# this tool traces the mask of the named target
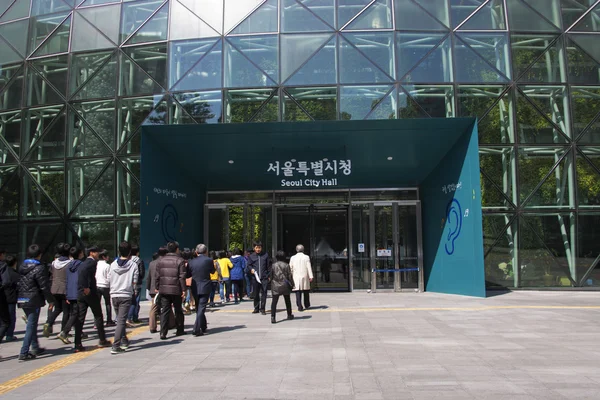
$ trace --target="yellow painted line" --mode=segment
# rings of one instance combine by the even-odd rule
[[[376,307],[354,308],[342,308],[310,309],[306,310],[307,313],[320,313],[343,312],[375,312],[398,311],[485,311],[492,310],[515,309],[600,309],[600,305],[586,306],[562,306],[524,305],[522,306],[492,306],[470,307]],[[213,312],[224,313],[250,313],[252,310],[236,310],[214,309],[208,309]]]
[[[60,369],[89,357],[107,348],[98,348],[93,350],[71,354],[59,360],[10,380],[0,384],[0,395],[2,395],[28,384],[36,380]],[[148,330],[148,326],[144,326],[133,329],[128,335],[128,337],[136,336]]]

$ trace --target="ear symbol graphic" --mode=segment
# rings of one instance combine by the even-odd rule
[[[461,206],[457,199],[452,199],[448,204],[446,210],[446,216],[448,232],[446,239],[445,250],[448,255],[452,255],[455,250],[455,243],[456,239],[460,236],[462,225],[463,216]]]

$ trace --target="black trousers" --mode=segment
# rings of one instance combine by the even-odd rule
[[[296,291],[296,304],[299,310],[303,309],[302,304],[302,294],[304,298],[304,308],[309,308],[310,306],[310,290],[303,290],[301,291]]]
[[[196,319],[193,332],[196,334],[206,331],[207,327],[207,322],[205,314],[206,309],[209,299],[209,294],[202,294],[195,297],[196,305]]]
[[[1,288],[2,293],[0,293],[0,343],[2,342],[10,325],[10,314],[8,304],[3,290]]]
[[[266,307],[267,294],[268,288],[268,283],[266,279],[262,280],[260,283],[255,279],[252,280],[253,285],[254,301],[254,310],[264,311]]]
[[[78,304],[76,300],[69,300],[69,313],[67,321],[65,325],[62,329],[62,331],[65,335],[65,336],[69,334],[70,330],[77,325],[78,319]]]
[[[55,301],[55,305],[52,311],[48,314],[48,318],[46,323],[52,327],[60,314],[62,313],[61,330],[62,332],[66,325],[70,315],[70,304],[68,304],[66,300],[66,296],[62,294],[54,294]]]
[[[277,305],[279,298],[282,295],[277,295],[273,294],[272,296],[271,309],[271,316],[274,318],[276,315],[277,309]],[[292,313],[292,311],[290,295],[289,294],[287,295],[283,295],[286,307],[287,314],[289,317]]]
[[[81,336],[86,317],[88,306],[94,315],[94,322],[98,331],[99,341],[104,342],[106,338],[104,327],[104,320],[99,298],[97,293],[91,293],[88,295],[80,296],[77,303],[78,313],[78,320],[75,326],[75,347],[81,346]]]
[[[106,323],[113,322],[112,315],[112,309],[110,293],[110,288],[103,288],[99,287],[97,288],[98,294],[100,299],[104,298],[104,302],[106,311]]]
[[[169,324],[168,325],[169,317],[169,313],[172,306],[174,309],[177,329],[177,333],[180,333],[184,331],[184,316],[182,308],[182,297],[179,295],[168,295],[160,294],[161,308],[161,312],[160,335],[165,338],[168,332]]]

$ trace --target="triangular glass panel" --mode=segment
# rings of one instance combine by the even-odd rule
[[[506,76],[493,66],[479,54],[457,35],[454,42],[455,72],[455,79],[457,82],[472,83],[502,83],[510,81]],[[464,38],[475,46],[482,44],[477,36],[472,35]],[[506,63],[502,60],[498,60],[497,64],[506,67]],[[503,50],[508,48],[505,40],[504,42]]]
[[[167,43],[156,43],[142,46],[128,47],[122,48],[123,53],[127,54],[131,60],[134,60],[136,64],[140,66],[149,76],[163,88],[167,88],[168,79],[167,72]]]
[[[572,34],[568,36],[568,37],[579,46],[598,63],[600,63],[600,47],[598,44],[598,35]]]
[[[508,35],[505,33],[472,33],[462,32],[457,35],[465,43],[480,57],[488,63],[491,67],[497,69],[506,79],[510,78],[510,62],[508,56]]]
[[[175,100],[186,112],[190,116],[198,123],[219,123],[222,119],[222,94],[220,90],[216,91],[202,92],[189,92],[173,94]],[[173,115],[172,123],[177,124],[176,115]]]
[[[13,68],[7,68],[0,70],[0,110],[17,109],[21,107],[22,94],[23,90],[23,77],[24,68],[19,68],[15,67]]]
[[[199,18],[187,8],[177,1],[171,1],[170,24],[170,40],[194,39],[197,38],[216,37],[220,34],[212,28],[205,22]]]
[[[4,14],[0,19],[0,23],[19,19],[24,18],[29,16],[30,6],[30,0],[16,0],[8,10]]]
[[[388,29],[392,28],[392,9],[391,0],[377,0],[372,4],[347,26],[343,29],[348,30],[380,29]]]
[[[393,119],[397,118],[396,114],[397,110],[397,102],[396,89],[393,89],[387,96],[376,105],[375,109],[368,114],[366,118],[368,120]]]
[[[337,9],[338,13],[338,28],[342,29],[341,28],[345,25],[353,18],[357,15],[370,4],[372,0],[338,0],[338,5]]]
[[[31,161],[43,161],[64,158],[65,154],[65,143],[66,117],[64,111],[63,111],[60,116],[56,117],[52,124],[35,143],[27,154],[24,160]]]
[[[558,4],[561,0],[549,0],[541,2],[537,0],[523,0],[529,7],[536,11],[541,15],[547,20],[559,29],[560,29],[561,25],[560,5]],[[577,1],[573,2],[576,3]]]
[[[600,17],[600,5],[597,5],[596,7],[581,19],[581,21],[576,24],[570,31],[589,32],[600,32],[600,23],[599,25]]]
[[[14,0],[6,0],[1,3],[0,4],[0,16],[5,13],[12,4]]]
[[[465,22],[460,26],[459,30],[506,30],[506,24],[504,8],[504,4],[502,0],[490,0]]]
[[[72,103],[71,108],[77,112],[78,116],[76,119],[82,118],[93,131],[113,150],[115,146],[116,132],[115,120],[116,118],[115,104],[115,100],[106,100],[104,101],[98,101],[82,103]],[[131,110],[131,115],[135,115],[135,110]]]
[[[182,4],[194,13],[194,14],[205,22],[214,30],[219,34],[224,33],[223,28],[223,18],[224,0],[207,0],[203,1],[191,0],[179,0]],[[242,6],[246,8],[246,3],[254,3],[254,1],[249,1],[247,2],[242,2]],[[241,4],[232,4],[228,6],[235,6]],[[237,2],[234,0],[233,3],[241,3]],[[254,5],[251,9],[255,7]]]
[[[71,78],[70,91],[72,95],[74,93],[80,88],[85,85],[87,81],[91,79],[104,65],[115,52],[98,52],[100,53],[84,54],[72,54],[71,73]]]
[[[117,180],[117,208],[118,206],[117,213],[120,216],[138,216],[140,213],[140,185],[139,180],[140,160],[132,158],[122,158],[120,162],[116,162]],[[122,162],[136,170],[138,173],[137,179],[133,173],[121,163]]]
[[[233,37],[227,39],[239,51],[272,79],[275,84],[278,82],[278,37],[275,35],[264,35],[251,37],[247,36],[243,37]]]
[[[288,88],[287,91],[300,106],[309,113],[312,118],[317,121],[334,120],[338,119],[337,116],[337,88],[327,87],[319,88],[311,87],[309,88]]]
[[[127,40],[125,44],[128,45],[159,41],[167,40],[168,26],[169,18],[168,20],[169,6],[168,2],[160,9],[139,29]]]
[[[226,123],[250,122],[258,112],[267,102],[275,92],[270,89],[251,89],[249,90],[231,90],[227,92],[227,97],[226,101],[227,105]]]
[[[280,78],[282,82],[286,80],[297,70],[321,47],[330,40],[331,34],[292,35],[280,35],[281,45],[281,76]]]
[[[277,32],[278,28],[278,0],[268,0],[255,11],[234,29],[230,34],[241,34],[260,33]]]
[[[566,45],[568,64],[569,82],[575,83],[586,84],[592,82],[591,77],[596,77],[600,76],[600,63],[594,59],[584,51],[573,41],[567,39]]]
[[[492,181],[487,175],[482,172],[480,176],[481,192],[481,199],[482,207],[491,208],[496,210],[501,209],[514,209],[514,207],[497,185],[495,185]]]
[[[302,3],[296,0],[282,0],[281,17],[281,32],[285,33],[298,32],[316,32],[331,31],[334,29],[331,27],[302,5]]]
[[[118,144],[120,148],[119,152],[124,152],[129,154],[135,151],[139,151],[139,140],[135,142],[128,141],[128,139],[139,133],[139,127],[143,125],[163,125],[167,124],[168,118],[168,108],[166,100],[161,96],[153,96],[151,97],[135,98],[122,100],[119,112],[119,139]]]
[[[223,33],[228,33],[248,16],[252,13],[252,11],[264,2],[264,0],[246,0],[242,2],[238,0],[225,0],[224,17],[223,19],[224,23]]]
[[[0,165],[15,164],[17,163],[17,159],[13,153],[10,149],[10,146],[7,144],[0,137]],[[0,128],[2,125],[0,121],[0,123]]]
[[[234,46],[227,39],[225,42],[225,67],[224,86],[232,88],[239,87],[250,87],[273,86],[277,85],[265,72],[261,70],[247,58]]]
[[[283,108],[284,106],[283,115],[283,120],[292,122],[297,121],[310,121],[314,120],[305,112],[300,108],[296,102],[294,102],[289,94],[285,93],[284,97],[284,101]]]
[[[122,0],[86,0],[82,2],[81,0],[76,0],[78,4],[79,3],[82,3],[77,7],[86,7],[90,6],[107,4],[120,2]]]
[[[563,42],[562,37],[542,35],[512,35],[512,53],[514,76],[522,83],[550,83],[554,82],[561,83],[564,81],[564,77],[561,73],[561,69],[563,54]]]
[[[596,156],[589,155],[588,158],[584,157],[581,153],[577,153],[577,178],[578,202],[580,207],[596,207],[600,202],[600,194],[597,188],[597,182],[600,182],[600,159],[597,154]]]
[[[72,110],[69,114],[69,124],[71,128],[69,131],[69,139],[67,143],[67,157],[83,157],[94,156],[111,155],[111,151],[95,133],[93,129],[87,124],[79,114]]]
[[[68,68],[68,55],[60,55],[33,61],[29,64],[34,67],[37,73],[44,78],[46,82],[50,83],[60,94],[62,97],[66,97],[68,76],[67,72]],[[45,103],[51,103],[49,100]],[[42,99],[42,96],[38,97]]]
[[[397,33],[396,49],[398,70],[397,71],[397,75],[400,79],[419,63],[428,53],[434,49],[446,36],[445,34],[437,33],[422,34],[418,33]]]
[[[38,57],[52,54],[69,52],[69,44],[71,21],[71,15],[69,15],[43,43],[38,48],[32,55],[34,57]]]
[[[23,173],[23,186],[25,189],[23,195],[23,203],[21,207],[21,215],[24,217],[35,218],[52,216],[59,217],[60,215],[53,204],[62,210],[64,206],[64,165],[43,164],[28,169],[23,167],[26,172]],[[32,173],[33,177],[28,174]]]
[[[31,106],[64,103],[65,101],[64,97],[58,90],[48,83],[38,71],[34,68],[28,68],[28,80],[26,97],[27,99],[27,105]]]
[[[183,106],[176,101],[172,101],[170,109],[170,119],[173,124],[182,125],[198,124],[198,122],[187,113]]]
[[[343,120],[361,120],[366,118],[371,112],[377,108],[380,103],[389,93],[393,87],[391,86],[342,86],[340,89],[340,118]]]
[[[440,86],[432,87],[428,85],[404,85],[403,88],[427,115],[434,118],[444,118],[453,117],[452,105],[448,103],[448,98],[453,96],[452,90],[452,86]]]
[[[205,89],[221,88],[222,83],[222,42],[219,40],[206,55],[187,72],[172,88],[173,91],[200,90]]]
[[[336,40],[335,35],[328,43],[317,52],[298,70],[284,83],[287,85],[326,84],[333,84],[337,83],[337,75],[335,66],[336,58]]]
[[[64,117],[64,110],[62,105],[56,105],[54,106],[46,107],[34,109],[34,108],[27,109],[23,118],[23,132],[21,140],[22,144],[21,155],[23,158],[29,150],[35,146],[38,140],[62,117]]]
[[[4,39],[0,38],[0,54],[2,55],[2,59],[0,62],[0,68],[6,65],[23,61],[24,57],[22,56],[16,51],[6,43]]]
[[[0,218],[5,219],[14,219],[18,218],[20,198],[20,192],[22,183],[19,174],[19,167],[8,167],[6,168],[0,168]]]
[[[583,134],[579,138],[578,142],[582,144],[589,144],[600,145],[600,114],[585,130]]]
[[[507,10],[509,26],[511,30],[516,31],[541,32],[552,32],[559,31],[560,29],[548,21],[521,0],[507,0],[507,4],[508,12]]]
[[[433,30],[439,30],[444,31],[448,29],[448,28],[422,8],[420,5],[412,0],[396,0],[395,2],[396,30],[410,30],[414,31]]]
[[[114,216],[115,188],[114,164],[112,161],[109,166],[92,186],[70,216],[82,218],[109,217]]]
[[[419,83],[433,83],[452,82],[452,72],[451,51],[450,47],[451,41],[449,36],[433,50],[412,70],[402,79],[404,82]]]
[[[600,128],[598,125],[598,117],[600,117],[600,88],[594,87],[573,86],[571,90],[570,101],[571,99],[571,116],[573,128],[573,137],[577,138],[584,143],[591,144],[596,143],[600,143]],[[583,132],[588,132],[584,137],[580,137]],[[593,138],[596,138],[596,140],[589,141]],[[591,121],[597,121],[594,123]]]
[[[27,35],[29,24],[29,20],[25,19],[17,22],[0,25],[0,34],[21,56],[25,57],[27,53]],[[2,63],[6,63],[3,57]]]
[[[37,16],[53,14],[53,13],[70,11],[74,7],[67,2],[69,1],[61,0],[55,0],[51,1],[43,0],[32,0],[31,9],[31,16],[33,17]]]
[[[393,78],[367,57],[361,50],[367,51],[369,56],[375,56],[381,58],[382,56],[389,55],[388,63],[388,68],[393,68],[392,64],[389,60],[392,59],[393,45],[393,33],[361,33],[359,34],[351,34],[341,35],[339,49],[340,53],[339,60],[340,83],[344,84],[357,83],[373,83],[392,82]],[[378,36],[382,34],[386,36],[379,38]],[[393,71],[390,71],[393,77]],[[352,45],[356,43],[356,47]]]
[[[502,144],[514,143],[514,134],[507,120],[507,116],[511,113],[512,95],[511,91],[505,91],[505,86],[494,87],[480,86],[459,86],[458,103],[458,117],[479,117],[478,130],[480,143],[495,144],[504,143]]]
[[[72,211],[79,201],[85,194],[85,193],[102,173],[107,164],[112,161],[108,158],[101,159],[67,161],[67,169],[68,181],[70,186],[68,189],[68,211]]]
[[[165,90],[158,82],[133,60],[121,53],[121,75],[120,94],[126,96],[146,94],[156,94],[164,92]],[[127,51],[124,47],[123,52]]]
[[[82,16],[99,31],[101,32],[116,46],[119,42],[119,26],[121,10],[121,4],[83,9],[78,10],[77,13]]]
[[[335,0],[298,0],[313,13],[324,21],[333,29],[335,28]]]
[[[565,31],[569,28],[589,9],[589,5],[587,1],[560,0],[560,4],[561,10],[563,27]],[[593,3],[593,1],[590,2]]]
[[[150,0],[148,1],[125,3],[123,4],[120,34],[120,43],[122,43],[141,27],[140,26],[146,22],[156,10],[163,5],[163,1]]]
[[[520,142],[525,143],[562,144],[568,141],[557,127],[559,125],[564,123],[564,114],[559,111],[553,112],[548,109],[549,105],[537,100],[537,96],[542,96],[547,98],[549,102],[558,107],[557,100],[560,98],[543,90],[536,92],[536,88],[530,87],[528,88],[520,88],[517,92],[517,101],[516,105],[517,113],[517,132],[519,132]],[[537,105],[542,111],[540,111],[530,103],[530,101]],[[533,96],[526,96],[523,91],[531,93]],[[549,117],[543,114],[547,110]],[[552,118],[556,119],[555,123],[552,123]]]
[[[259,112],[252,118],[251,122],[277,122],[279,117],[279,97],[275,94],[267,103],[263,105]]]
[[[71,51],[75,52],[78,51],[85,51],[103,49],[117,46],[113,43],[107,38],[94,26],[75,11],[74,16],[73,37],[71,45]]]
[[[516,185],[513,181],[512,166],[514,166],[515,156],[513,147],[496,147],[492,148],[480,148],[479,152],[481,175],[486,179],[482,179],[482,192],[487,191],[488,193],[482,195],[482,206],[487,207],[515,208],[509,200],[513,197],[513,192]]]
[[[407,95],[409,94],[403,90],[400,90],[398,95],[397,116],[398,119],[430,118],[430,117],[411,96]]]
[[[80,100],[104,98],[112,98],[116,95],[117,79],[117,62],[118,60],[117,53],[113,53],[113,54],[109,61],[102,66],[98,71],[91,71],[90,75],[84,83],[80,85],[81,89],[71,98],[74,100]]]
[[[216,43],[218,39],[202,39],[204,40],[199,40],[180,42],[170,42],[170,47],[169,52],[170,56],[169,85],[170,89],[175,84],[189,72],[191,68],[195,66],[213,47]]]
[[[557,169],[553,169],[556,163],[565,153],[570,151],[563,148],[553,148],[543,152],[536,148],[529,148],[525,147],[519,149],[519,176],[520,200],[522,205],[526,202],[525,207],[532,208],[544,206],[563,207],[568,207],[570,186],[567,181],[570,179],[568,169],[571,165],[571,154],[568,154],[558,165]],[[544,182],[537,188],[541,181]]]
[[[22,123],[21,112],[12,112],[0,114],[0,135],[4,140],[12,149],[14,153],[18,156],[21,146],[21,129]]]
[[[450,0],[450,10],[452,23],[452,27],[455,28],[457,27],[471,15],[476,12],[476,10],[484,4],[485,4],[487,0]]]

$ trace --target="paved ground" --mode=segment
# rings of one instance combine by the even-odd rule
[[[316,294],[311,298],[314,308],[303,313],[295,312],[296,319],[271,325],[269,317],[250,314],[251,304],[227,305],[209,314],[209,334],[197,338],[190,335],[161,342],[144,327],[132,331],[132,348],[124,355],[112,356],[107,349],[72,356],[58,341],[42,338],[41,343],[50,350],[49,355],[24,364],[9,356],[19,353],[20,343],[3,344],[0,350],[0,393],[7,399],[230,399],[433,399],[600,399],[600,292],[520,292],[497,295],[482,299],[434,294],[382,293],[372,294],[360,293]],[[195,317],[186,317],[187,331],[191,329]],[[17,331],[23,331],[24,323],[19,319]],[[97,343],[93,337],[87,344]]]

